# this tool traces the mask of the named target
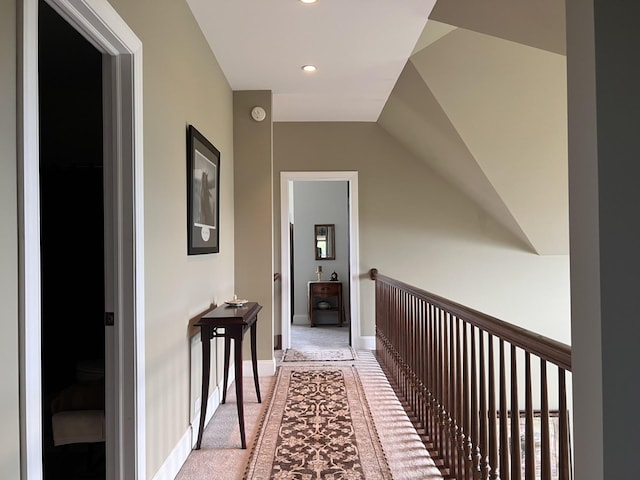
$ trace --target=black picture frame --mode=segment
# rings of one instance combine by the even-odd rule
[[[209,141],[192,125],[188,125],[187,134],[187,209],[188,255],[219,253],[220,224],[219,219],[220,160],[220,151]]]

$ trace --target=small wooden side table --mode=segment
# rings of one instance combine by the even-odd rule
[[[336,281],[309,281],[308,284],[309,290],[308,294],[309,300],[309,315],[311,327],[315,326],[314,312],[317,310],[320,311],[337,311],[339,327],[343,325],[343,310],[342,287],[342,282]],[[318,298],[323,299],[332,298],[336,298],[336,305],[325,309],[318,309],[316,301]]]
[[[241,442],[241,447],[246,450],[246,444],[244,420],[243,397],[242,339],[247,330],[251,329],[251,351],[254,381],[258,403],[261,403],[257,366],[256,345],[256,336],[257,316],[262,306],[254,302],[250,302],[241,307],[220,306],[205,315],[193,325],[200,327],[202,347],[202,386],[201,409],[198,436],[195,449],[200,450],[204,427],[208,397],[210,370],[211,338],[225,338],[224,355],[224,373],[222,403],[225,404],[230,360],[230,348],[231,340],[234,340],[235,383]]]

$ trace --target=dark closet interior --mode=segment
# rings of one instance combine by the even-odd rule
[[[105,479],[104,442],[68,443],[54,446],[52,417],[63,395],[74,389],[73,402],[78,409],[104,409],[104,243],[103,186],[102,67],[101,54],[50,7],[43,1],[39,1],[40,204],[41,224],[42,340],[43,463],[45,479]]]

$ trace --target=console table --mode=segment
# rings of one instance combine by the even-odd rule
[[[250,328],[251,351],[254,380],[258,403],[261,403],[261,398],[257,368],[256,345],[256,334],[257,316],[262,306],[254,302],[250,302],[241,307],[235,307],[223,305],[202,316],[194,325],[200,327],[202,347],[202,386],[201,407],[198,436],[195,449],[200,450],[204,427],[208,397],[210,370],[211,338],[224,338],[224,373],[222,403],[225,404],[230,360],[230,348],[231,340],[234,340],[235,383],[241,442],[241,448],[246,449],[243,402],[242,341],[245,332]]]
[[[308,294],[309,300],[309,313],[310,323],[313,328],[315,326],[314,311],[332,311],[337,312],[338,318],[339,326],[343,326],[343,311],[342,288],[342,282],[336,281],[309,281],[308,284],[309,290]],[[317,299],[327,299],[330,298],[335,298],[335,305],[332,304],[329,308],[322,309],[318,307]]]

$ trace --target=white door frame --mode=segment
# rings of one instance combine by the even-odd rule
[[[290,300],[291,291],[290,264],[290,253],[289,212],[291,208],[289,190],[294,181],[347,181],[349,185],[348,205],[349,217],[349,264],[350,276],[349,280],[350,298],[350,329],[352,344],[355,348],[365,348],[360,329],[360,302],[359,279],[359,231],[358,208],[358,171],[340,171],[328,172],[323,171],[319,172],[281,172],[280,186],[281,206],[281,259],[282,349],[291,348],[291,332],[290,321],[291,317]]]
[[[107,479],[146,479],[145,439],[144,338],[144,286],[142,92],[142,45],[140,41],[106,0],[45,0],[103,54],[103,82],[105,113],[105,156],[109,163],[105,171],[105,196],[110,202],[104,210],[111,219],[106,231],[111,234],[112,248],[108,249],[106,271],[112,274],[108,291],[107,305],[115,314],[115,326],[107,329],[106,342],[111,363],[106,365],[107,386],[106,415],[110,420],[107,433]],[[33,480],[42,479],[41,343],[41,311],[39,183],[38,42],[38,0],[21,0],[20,11],[18,122],[19,136],[20,293],[20,361],[22,478]]]

